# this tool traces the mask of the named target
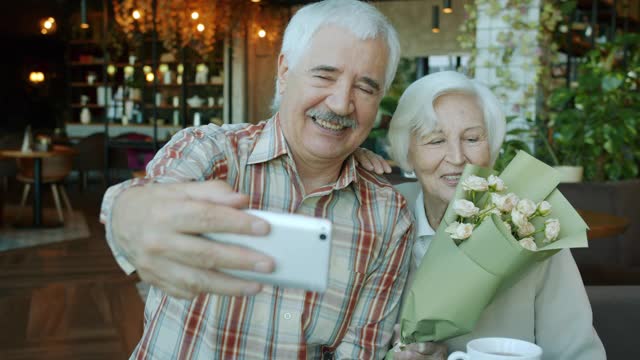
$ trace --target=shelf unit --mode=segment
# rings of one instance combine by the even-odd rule
[[[199,112],[200,124],[211,122],[221,124],[229,120],[231,112],[229,98],[231,91],[229,84],[231,54],[221,39],[208,62],[189,48],[180,49],[177,56],[167,60],[167,53],[153,32],[148,36],[138,35],[136,45],[128,44],[124,53],[135,55],[135,59],[114,56],[106,46],[110,27],[118,26],[108,18],[112,10],[108,1],[103,1],[103,8],[99,15],[94,14],[94,18],[100,17],[99,34],[92,39],[73,39],[68,42],[67,62],[68,66],[68,106],[70,117],[66,123],[67,134],[81,138],[97,132],[105,132],[105,175],[107,184],[110,180],[111,156],[114,151],[142,149],[157,151],[177,131],[193,124],[194,115]],[[206,64],[209,70],[207,77],[196,82],[196,69],[198,64]],[[189,99],[197,96],[205,103],[200,106],[189,106]],[[172,73],[171,79],[165,83],[165,74],[159,70],[167,68]],[[91,121],[83,124],[81,113],[91,113]],[[125,77],[124,70],[133,68],[134,78]],[[145,72],[150,70],[155,78],[148,83]],[[142,140],[138,135],[134,141],[126,137],[130,134],[143,135]],[[182,71],[180,82],[178,79],[179,67]]]

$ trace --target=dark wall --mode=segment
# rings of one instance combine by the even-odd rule
[[[3,49],[0,59],[0,126],[1,132],[12,131],[21,131],[30,123],[34,129],[52,129],[63,124],[63,112],[66,105],[64,25],[66,10],[66,2],[61,0],[22,0],[18,1],[8,1],[0,3],[0,43]],[[52,15],[56,20],[58,28],[55,34],[46,36],[39,33],[39,21]],[[28,81],[30,71],[42,71],[45,75],[45,81],[37,86]]]

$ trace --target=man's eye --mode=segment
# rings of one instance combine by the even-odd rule
[[[373,95],[374,93],[374,91],[368,88],[364,87],[359,87],[359,91],[360,90],[366,93],[367,94]]]
[[[322,75],[314,75],[314,77],[322,80],[328,80],[326,81],[330,80],[330,78],[326,76]]]
[[[479,138],[477,137],[473,137],[471,138],[467,138],[467,141],[472,142],[472,143],[475,142],[479,141]]]
[[[433,139],[435,140],[431,140],[426,143],[429,145],[438,145],[444,143],[444,140],[442,139]]]

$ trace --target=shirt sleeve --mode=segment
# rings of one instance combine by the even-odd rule
[[[375,269],[368,274],[360,294],[349,328],[334,353],[336,359],[380,359],[384,357],[388,349],[393,333],[393,327],[396,321],[400,306],[400,301],[409,269],[410,261],[410,251],[413,241],[414,231],[411,217],[408,212],[402,212],[396,225],[392,231],[391,241],[382,245],[385,250],[381,252],[381,261],[375,265]]]
[[[536,342],[543,350],[543,359],[602,360],[606,359],[605,349],[593,326],[592,312],[588,297],[576,264],[569,249],[565,249],[551,258],[546,270],[542,275],[537,292],[535,303],[535,332]]]
[[[212,178],[227,178],[229,147],[222,145],[228,143],[222,129],[213,125],[208,125],[203,127],[183,129],[179,132],[161,149],[157,153],[147,166],[146,170],[147,176],[143,179],[132,179],[110,187],[106,191],[101,205],[100,220],[105,226],[105,237],[119,266],[128,274],[134,273],[135,268],[129,261],[123,249],[114,241],[112,225],[112,211],[114,203],[123,192],[132,187],[145,185],[151,183],[173,183],[193,181],[201,181]]]

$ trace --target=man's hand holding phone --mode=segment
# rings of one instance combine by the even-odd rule
[[[254,281],[240,279],[218,270],[224,269],[271,273],[275,268],[274,260],[266,255],[243,246],[211,241],[199,236],[204,233],[232,233],[259,236],[267,235],[270,231],[269,223],[242,210],[248,206],[248,196],[234,192],[225,181],[213,181],[172,184],[152,184],[127,189],[116,199],[112,214],[112,228],[114,240],[124,251],[128,259],[136,268],[141,279],[159,288],[172,296],[190,299],[202,293],[239,296],[253,295],[260,291],[261,285]]]
[[[239,245],[271,256],[275,261],[276,267],[274,272],[266,274],[250,270],[220,269],[225,272],[241,278],[288,288],[297,288],[311,291],[324,292],[328,286],[332,233],[332,224],[329,220],[304,215],[257,210],[246,210],[249,214],[257,216],[269,222],[271,230],[267,236],[258,236],[242,234],[220,233],[206,233],[202,235],[216,242]]]

